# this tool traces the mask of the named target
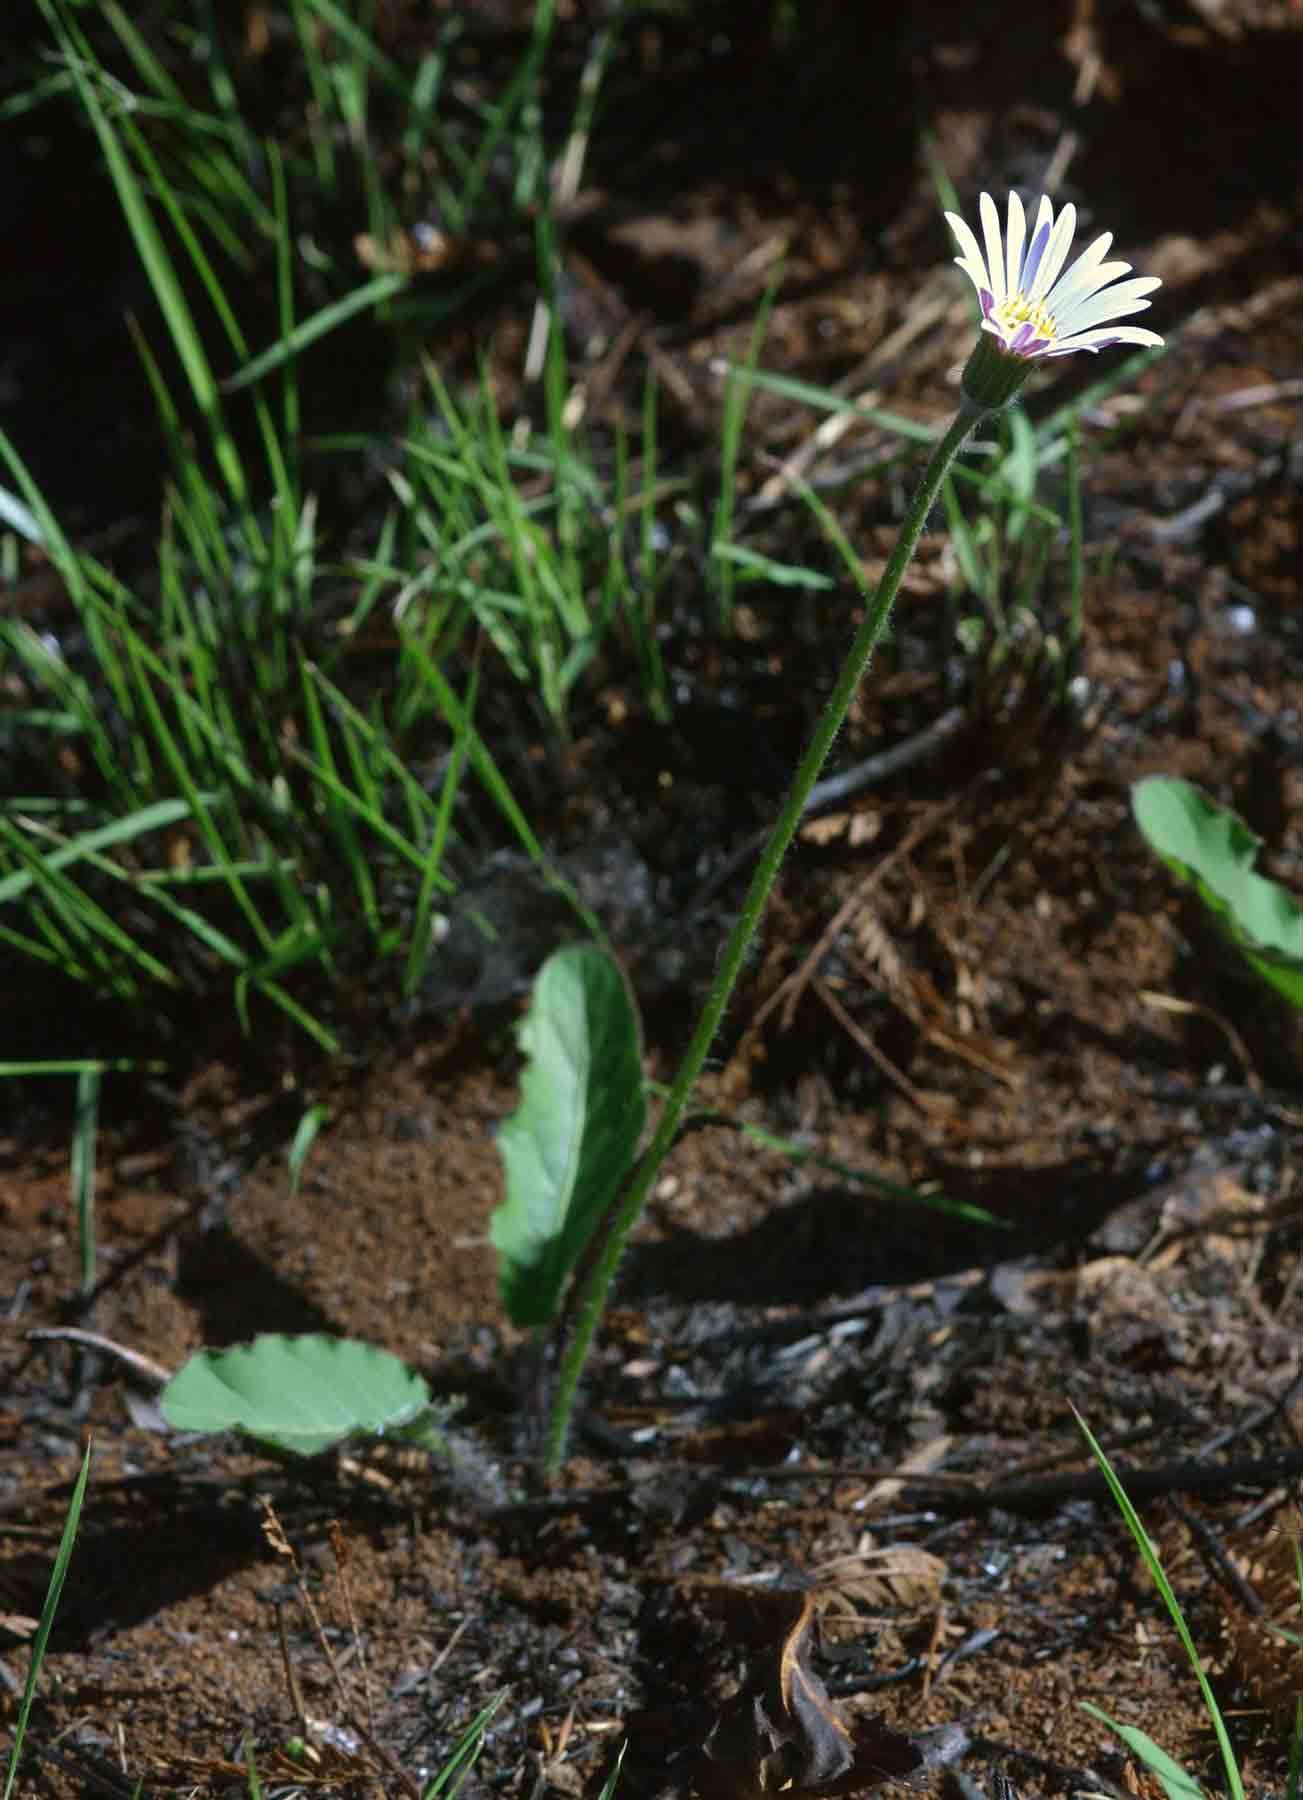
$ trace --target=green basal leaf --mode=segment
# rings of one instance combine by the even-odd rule
[[[555,1314],[563,1286],[632,1165],[645,1117],[638,1019],[626,982],[616,965],[590,945],[558,951],[542,965],[519,1037],[528,1061],[522,1077],[520,1107],[499,1129],[498,1144],[506,1176],[506,1198],[491,1218],[490,1237],[498,1253],[500,1289],[507,1314],[517,1325],[545,1325]]]
[[[1175,778],[1153,777],[1135,784],[1132,790],[1132,811],[1143,836],[1176,876],[1191,886],[1257,975],[1297,1007],[1303,1009],[1303,908],[1281,885],[1253,872],[1261,840],[1232,812],[1216,804],[1192,784]]]
[[[1119,1723],[1093,1704],[1082,1702],[1084,1710],[1110,1727],[1138,1760],[1151,1770],[1162,1786],[1169,1800],[1204,1800],[1203,1791],[1197,1781],[1190,1775],[1140,1728]]]
[[[434,1406],[426,1383],[395,1356],[365,1343],[319,1335],[294,1336],[262,1335],[251,1344],[224,1351],[201,1351],[192,1356],[164,1388],[160,1403],[165,1419],[177,1430],[210,1433],[234,1429],[284,1451],[301,1456],[314,1456],[350,1437],[409,1432]]]

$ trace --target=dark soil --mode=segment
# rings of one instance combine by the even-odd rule
[[[509,1026],[527,973],[473,970],[405,1020],[358,1033],[349,1070],[288,1073],[194,1043],[173,1088],[133,1091],[107,1119],[97,1189],[102,1292],[80,1310],[62,1123],[36,1104],[0,1140],[0,1271],[7,1392],[0,1418],[0,1678],[14,1695],[84,1440],[94,1434],[95,1470],[20,1784],[25,1795],[241,1794],[247,1737],[269,1794],[401,1795],[438,1769],[478,1709],[504,1691],[470,1787],[489,1794],[595,1794],[627,1739],[622,1793],[740,1796],[789,1778],[808,1795],[865,1790],[875,1778],[1011,1780],[1029,1791],[1155,1791],[1079,1706],[1085,1699],[1146,1730],[1215,1789],[1220,1769],[1189,1666],[1083,1451],[1074,1406],[1126,1470],[1215,1679],[1253,1795],[1281,1791],[1300,1657],[1262,1621],[1298,1622],[1291,1533],[1303,1455],[1299,1186],[1303,1035],[1231,966],[1130,826],[1129,783],[1158,770],[1196,779],[1264,835],[1264,871],[1303,892],[1303,635],[1300,479],[1303,14],[1293,5],[877,9],[810,1],[798,56],[736,6],[643,28],[641,78],[595,148],[569,256],[597,424],[630,420],[650,361],[684,467],[717,467],[722,357],[741,357],[777,261],[787,259],[761,362],[931,423],[947,417],[972,330],[925,171],[924,134],[964,198],[1018,184],[1095,206],[1130,260],[1165,279],[1151,317],[1170,354],[1085,416],[1090,581],[1079,705],[1055,704],[1038,640],[1017,672],[960,665],[949,628],[947,539],[926,537],[841,751],[844,765],[926,729],[956,704],[964,727],[934,754],[810,824],[785,873],[703,1098],[830,1160],[797,1164],[720,1125],[687,1135],[665,1169],[601,1335],[562,1487],[542,1494],[531,1476],[540,1402],[498,1309],[485,1226],[501,1194],[492,1130],[516,1100]],[[561,853],[603,846],[607,916],[646,1007],[651,1071],[668,1075],[740,890],[722,864],[766,819],[855,621],[857,596],[744,587],[733,636],[682,609],[671,646],[675,723],[651,721],[629,668],[596,670],[557,774],[550,838]],[[175,1442],[118,1360],[27,1335],[73,1323],[173,1368],[193,1349],[272,1331],[326,1330],[379,1342],[464,1399],[450,1468],[381,1448],[283,1468],[222,1441]],[[750,410],[740,498],[773,556],[812,555],[810,515],[783,494],[788,462],[822,488],[874,575],[890,546],[904,473],[854,480],[887,446],[870,423],[816,442],[819,414],[759,393]],[[851,1776],[756,1769],[753,1695],[773,1674],[807,1592],[820,1615],[813,1661],[855,1745]],[[835,1166],[987,1208],[1000,1230],[881,1200]],[[505,384],[518,361],[533,295],[504,285],[485,318]],[[288,1133],[311,1099],[332,1111],[295,1196],[287,1178]],[[1075,358],[1032,382],[1027,405],[1039,416],[1104,372]],[[1061,630],[1066,578],[1056,562],[1043,591],[1045,632]],[[319,1762],[288,1760],[306,1714]]]

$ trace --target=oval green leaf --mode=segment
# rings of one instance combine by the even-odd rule
[[[544,1325],[554,1317],[564,1284],[632,1165],[645,1117],[639,1026],[633,1001],[619,968],[594,947],[581,945],[556,952],[542,966],[518,1038],[527,1057],[518,1110],[501,1126],[497,1140],[505,1171],[507,1197],[491,1218],[490,1237],[497,1251],[500,1291],[507,1314],[518,1326]]]
[[[160,1403],[165,1419],[177,1430],[206,1433],[235,1429],[292,1454],[311,1457],[352,1436],[373,1436],[403,1430],[431,1409],[431,1395],[424,1380],[393,1355],[365,1343],[319,1335],[292,1336],[262,1335],[251,1344],[224,1351],[200,1351],[190,1358],[164,1388]]]
[[[1235,813],[1216,804],[1193,784],[1173,778],[1152,776],[1132,788],[1132,812],[1146,840],[1178,878],[1190,885],[1254,970],[1294,1005],[1303,1008],[1303,910],[1285,888],[1253,871],[1261,841]]]

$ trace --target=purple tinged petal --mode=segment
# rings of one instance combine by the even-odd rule
[[[1019,290],[1025,294],[1029,293],[1035,280],[1044,255],[1051,232],[1051,223],[1043,218],[1038,223],[1021,272]]]
[[[1075,229],[1076,215],[1075,206],[1067,204],[1056,221],[1034,281],[1027,290],[1028,298],[1034,301],[1041,301],[1057,278],[1070,249]]]
[[[1038,206],[1036,222],[1032,239],[1032,246],[1024,262],[1019,281],[1019,290],[1024,293],[1028,292],[1038,269],[1053,228],[1054,217],[1052,204],[1047,196],[1042,195]]]

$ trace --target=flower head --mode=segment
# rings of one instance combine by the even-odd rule
[[[1162,284],[1156,276],[1117,281],[1132,265],[1104,260],[1113,240],[1110,232],[1098,237],[1062,275],[1075,230],[1076,210],[1070,203],[1056,217],[1050,199],[1042,195],[1030,244],[1027,240],[1024,208],[1018,195],[1011,191],[1003,243],[997,209],[989,193],[979,197],[986,256],[969,226],[956,213],[945,214],[963,255],[955,260],[977,288],[982,310],[982,329],[996,336],[1006,351],[1023,358],[1055,357],[1081,350],[1095,351],[1117,343],[1157,346],[1163,341],[1156,333],[1136,327],[1105,324],[1147,309],[1151,303],[1143,297]]]

